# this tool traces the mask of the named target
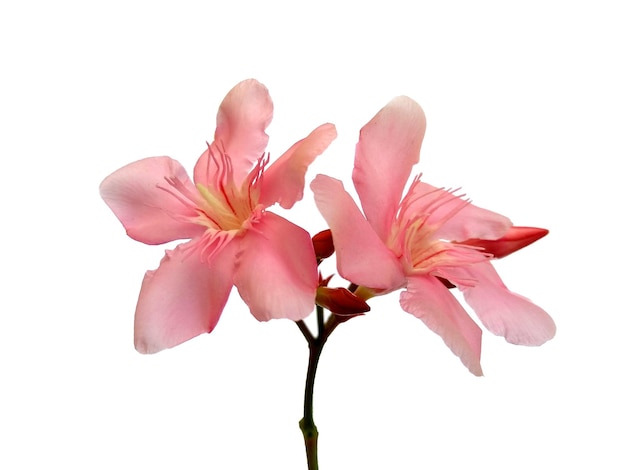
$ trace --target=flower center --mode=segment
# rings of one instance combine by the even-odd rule
[[[436,275],[446,278],[450,277],[446,268],[451,268],[468,265],[483,261],[487,258],[486,254],[475,248],[455,243],[438,237],[438,230],[470,202],[455,194],[456,190],[447,190],[440,188],[431,190],[419,188],[420,176],[416,177],[400,205],[399,211],[393,224],[387,244],[403,262],[407,274],[429,274]]]
[[[197,222],[209,229],[221,231],[237,231],[248,228],[262,213],[263,207],[258,203],[260,195],[259,183],[269,157],[263,155],[252,170],[241,184],[237,185],[234,180],[232,162],[229,156],[224,152],[210,148],[207,173],[208,181],[206,186],[200,183],[196,183],[196,187],[201,196],[197,208],[199,215]]]
[[[190,189],[186,175],[184,180],[176,176],[165,177],[166,185],[157,185],[158,188],[168,193],[186,207],[185,215],[175,213],[169,214],[174,218],[183,222],[198,224],[206,229],[203,234],[183,246],[188,256],[198,252],[202,262],[210,262],[211,258],[223,247],[242,232],[252,228],[254,224],[262,216],[265,206],[259,203],[260,195],[260,184],[265,167],[269,160],[269,155],[263,154],[241,184],[235,183],[231,158],[223,151],[209,147],[206,176],[206,184],[196,183],[196,191]]]

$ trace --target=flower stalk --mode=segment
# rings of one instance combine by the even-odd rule
[[[341,322],[336,315],[332,314],[325,323],[324,320],[324,309],[318,305],[316,315],[318,326],[318,336],[314,337],[309,330],[305,323],[301,320],[296,323],[307,340],[309,348],[309,357],[306,381],[305,386],[303,418],[299,421],[299,426],[303,434],[307,458],[308,470],[318,470],[318,431],[313,418],[313,398],[314,386],[317,368],[320,356],[327,339],[334,330]]]

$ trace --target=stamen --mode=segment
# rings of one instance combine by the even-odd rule
[[[200,257],[203,263],[209,263],[215,254],[219,252],[223,246],[229,242],[234,236],[233,232],[229,231],[219,231],[217,232],[206,232],[201,238],[206,240],[202,244],[202,248],[200,252]]]
[[[410,211],[414,204],[423,199],[437,194],[434,199],[426,204],[421,215],[419,216],[427,218],[447,204],[457,204],[457,207],[450,210],[444,215],[437,225],[437,229],[448,221],[467,205],[471,202],[469,199],[462,199],[466,194],[455,195],[461,188],[452,189],[436,188],[423,194],[419,195],[414,192],[414,188],[421,182],[421,173],[414,180],[411,185],[404,200],[402,201],[398,217],[401,220],[405,218],[405,214]]]
[[[451,250],[447,249],[449,248],[444,248],[429,254],[420,259],[412,259],[412,261],[413,267],[417,268],[425,265],[427,261],[435,258]]]
[[[437,231],[471,202],[463,198],[465,194],[458,195],[460,188],[452,189],[436,188],[420,194],[417,190],[417,186],[421,181],[421,174],[415,177],[400,205],[390,236],[390,246],[394,247],[399,256],[403,255],[409,269],[419,272],[433,274],[438,268],[453,267],[473,264],[488,259],[485,253],[467,246],[457,244],[437,238]]]
[[[174,189],[179,192],[177,194],[172,190],[159,184],[156,185],[157,188],[166,192],[175,198],[184,205],[188,208],[194,210],[196,207],[194,195],[189,191],[177,177],[167,177],[163,177],[167,183]]]
[[[261,183],[263,178],[266,166],[269,161],[269,153],[263,153],[263,155],[258,159],[256,164],[247,176],[242,185],[242,188],[246,188],[246,194],[248,206],[249,208],[254,209],[258,202]]]
[[[207,174],[206,185],[196,182],[196,186],[201,196],[197,204],[205,225],[211,228],[228,231],[244,229],[247,223],[258,205],[260,188],[256,184],[259,180],[269,159],[264,154],[260,157],[255,166],[245,179],[241,186],[236,186],[233,163],[225,148],[214,144],[207,149]]]

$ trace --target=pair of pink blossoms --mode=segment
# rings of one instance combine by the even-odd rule
[[[320,283],[315,252],[308,232],[266,209],[277,203],[287,210],[302,198],[307,167],[337,137],[333,124],[324,124],[295,144],[269,167],[266,129],[272,119],[273,105],[266,87],[254,80],[245,80],[230,90],[219,108],[214,140],[196,163],[192,183],[180,163],[168,157],[147,158],[120,168],[101,183],[101,196],[123,224],[129,236],[146,244],[159,244],[180,239],[190,240],[167,252],[158,269],[145,274],[135,313],[135,347],[144,354],[172,347],[205,332],[211,332],[217,323],[234,284],[257,320],[284,318],[299,321],[313,312]],[[515,344],[538,345],[555,336],[555,323],[542,309],[505,288],[489,260],[516,251],[546,234],[546,230],[514,227],[506,217],[474,206],[451,191],[433,187],[416,178],[402,198],[403,188],[418,158],[425,129],[425,117],[419,105],[405,96],[390,101],[362,130],[356,152],[353,180],[363,208],[362,214],[339,180],[319,174],[311,184],[317,206],[331,228],[340,276],[360,286],[355,293],[364,299],[403,288],[400,305],[435,331],[474,374],[480,375],[481,331],[448,289],[457,285],[486,328]]]

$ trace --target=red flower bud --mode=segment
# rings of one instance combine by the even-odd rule
[[[315,253],[318,260],[327,258],[331,256],[335,251],[331,232],[328,228],[327,230],[322,231],[312,237],[313,244]]]
[[[370,310],[369,305],[362,299],[358,297],[348,290],[342,287],[336,288],[330,288],[325,286],[321,286],[317,288],[316,303],[320,306],[329,310],[338,316],[353,316],[360,315]]]
[[[549,231],[543,228],[525,227],[518,227],[512,226],[504,236],[496,240],[470,239],[459,243],[463,245],[467,245],[481,247],[488,253],[492,254],[496,258],[501,258],[529,245],[547,235]]]

